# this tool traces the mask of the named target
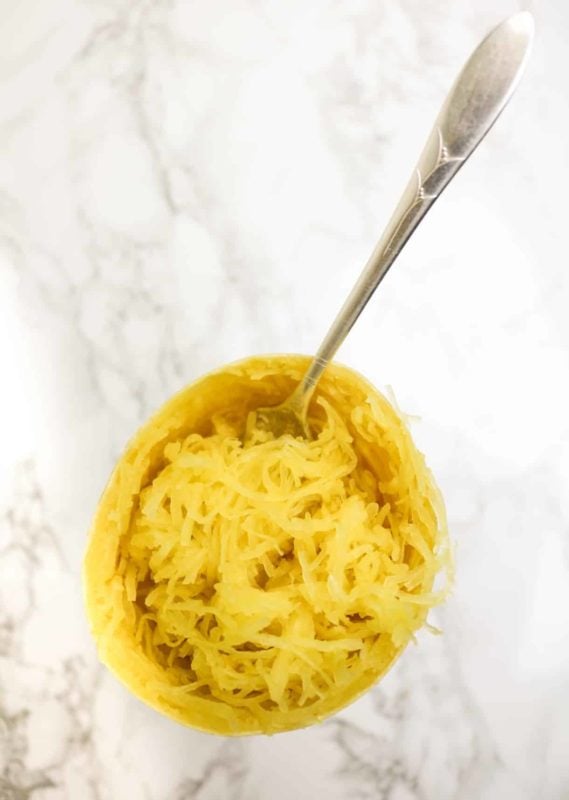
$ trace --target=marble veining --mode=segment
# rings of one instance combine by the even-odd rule
[[[569,107],[566,96],[568,10],[563,0],[532,0],[539,35],[528,73],[511,107],[412,239],[338,356],[380,386],[391,387],[401,407],[417,418],[413,429],[444,490],[458,565],[453,597],[431,619],[443,635],[423,632],[378,687],[322,726],[274,737],[224,740],[179,727],[139,703],[98,663],[83,615],[80,568],[91,516],[114,461],[138,424],[172,392],[210,368],[256,352],[312,352],[369,254],[411,170],[449,83],[479,37],[493,24],[522,5],[512,0],[286,0],[25,0],[0,4],[0,362],[3,378],[0,462],[0,797],[10,800],[348,800],[567,800],[569,791],[569,338],[564,189],[569,179]]]

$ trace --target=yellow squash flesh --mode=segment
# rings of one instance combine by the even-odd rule
[[[309,360],[300,356],[267,356],[247,359],[206,376],[174,396],[139,430],[116,466],[97,510],[84,563],[84,583],[88,616],[101,659],[135,695],[174,720],[209,732],[228,735],[272,733],[310,725],[339,710],[371,686],[387,669],[425,621],[429,609],[442,596],[432,590],[435,576],[449,562],[444,509],[435,483],[402,418],[375,388],[353,371],[332,363],[321,378],[309,412],[314,441],[260,434],[244,446],[240,440],[250,410],[283,401],[301,377]]]

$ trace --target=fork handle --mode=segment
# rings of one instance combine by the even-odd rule
[[[447,96],[415,169],[386,228],[357,281],[332,324],[295,393],[296,406],[306,410],[315,386],[327,364],[331,360],[416,227],[441,193],[488,132],[515,91],[529,56],[534,31],[533,18],[529,12],[520,12],[508,18],[490,32],[473,53],[463,68]]]

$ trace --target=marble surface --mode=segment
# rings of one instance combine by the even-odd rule
[[[402,408],[420,418],[413,429],[445,493],[458,565],[452,600],[433,616],[444,636],[421,635],[384,681],[357,703],[320,727],[266,739],[222,740],[178,727],[136,701],[98,663],[83,613],[79,572],[90,519],[113,462],[133,430],[173,391],[210,368],[255,352],[313,351],[380,232],[453,75],[483,32],[520,5],[506,0],[53,0],[0,1],[0,363],[2,375],[0,473],[0,797],[12,800],[308,800],[312,798],[378,800],[563,800],[569,797],[569,348],[566,187],[569,180],[568,7],[564,0],[530,1],[540,32],[528,74],[509,110],[413,239],[338,356],[380,386],[391,385]]]

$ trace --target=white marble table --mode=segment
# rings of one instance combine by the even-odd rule
[[[137,702],[98,663],[81,607],[80,566],[91,516],[113,462],[135,427],[174,390],[210,368],[254,352],[312,351],[379,234],[451,78],[480,35],[519,5],[512,0],[144,0],[1,0],[0,11],[0,362],[2,378],[0,472],[0,797],[12,800],[348,800],[563,800],[569,797],[569,305],[567,193],[569,173],[568,5],[562,0],[532,3],[540,33],[529,73],[511,107],[406,250],[339,356],[381,386],[392,385],[401,407],[421,418],[414,431],[445,491],[457,561],[456,589],[449,603],[433,617],[445,635],[422,635],[378,688],[321,727],[270,738],[223,740],[180,728]]]

